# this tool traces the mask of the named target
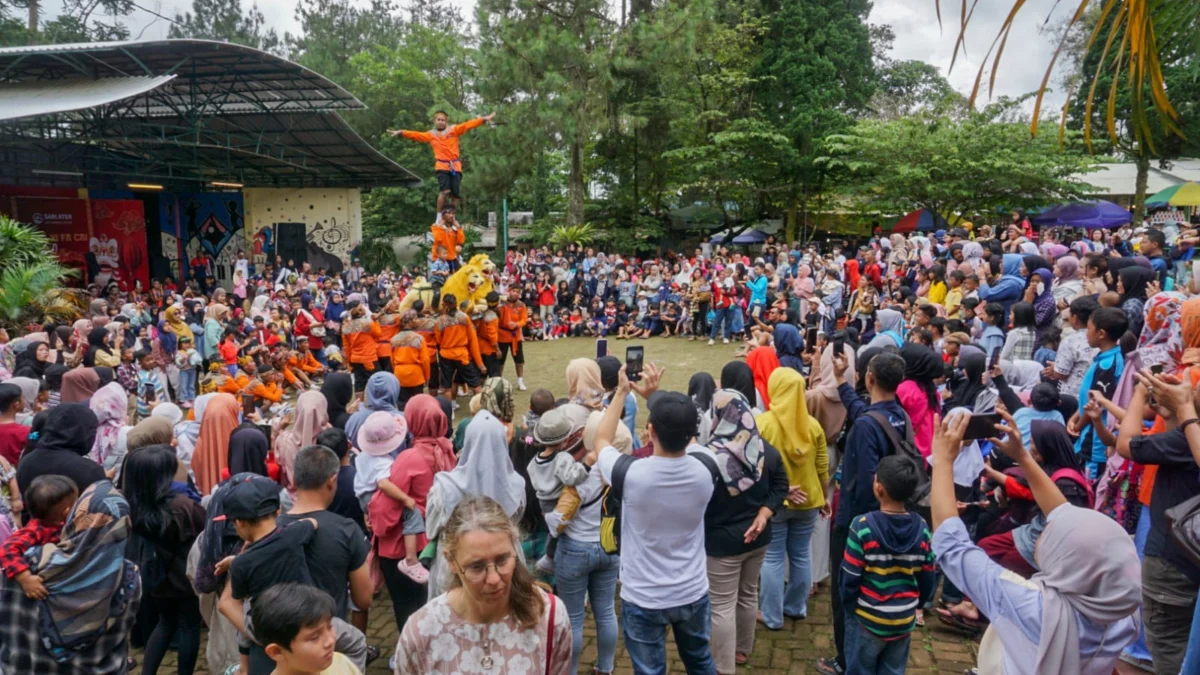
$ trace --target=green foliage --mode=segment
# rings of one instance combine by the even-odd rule
[[[1077,134],[1069,134],[1061,152],[1055,132],[1044,127],[1031,139],[1026,121],[1000,121],[1014,102],[991,107],[961,118],[944,113],[929,112],[894,120],[861,120],[847,133],[826,138],[827,154],[819,162],[839,174],[843,191],[856,197],[862,210],[895,215],[923,207],[936,212],[956,212],[969,216],[992,211],[997,208],[1032,207],[1075,198],[1087,192],[1087,186],[1072,179],[1072,175],[1089,170],[1095,162],[1084,150]]]
[[[55,44],[98,41],[128,40],[131,36],[128,28],[121,20],[134,10],[132,0],[66,0],[55,4],[56,12],[47,19],[46,2],[34,0],[0,0],[0,46],[21,46],[35,44]],[[29,2],[34,2],[38,10],[38,23],[32,26],[27,22]]]
[[[177,15],[167,34],[171,38],[189,38],[223,40],[272,52],[281,53],[284,45],[275,30],[265,28],[266,18],[255,3],[248,12],[243,12],[241,0],[192,0],[192,11]]]
[[[86,302],[86,295],[79,291],[61,288],[65,281],[77,275],[76,271],[60,264],[53,252],[52,243],[42,232],[0,214],[0,308],[0,325],[16,328],[30,321],[40,322],[48,318],[64,321],[72,321],[81,315]]]
[[[52,250],[54,246],[44,232],[23,224],[5,215],[0,214],[0,268],[22,265],[31,265],[43,262],[57,262]]]
[[[593,226],[588,224],[580,225],[560,225],[554,228],[548,239],[548,243],[556,247],[565,247],[570,244],[587,246],[595,241],[595,232]]]

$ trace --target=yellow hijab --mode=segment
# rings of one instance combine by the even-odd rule
[[[805,381],[803,375],[791,368],[781,367],[774,370],[768,381],[770,404],[769,410],[757,416],[756,421],[761,436],[778,449],[785,460],[797,460],[815,449],[815,432],[820,430],[819,423],[809,414],[805,398]]]
[[[188,324],[178,317],[178,308],[174,306],[169,306],[164,313],[164,320],[176,337],[177,340],[186,337],[194,342],[195,338],[193,333]]]

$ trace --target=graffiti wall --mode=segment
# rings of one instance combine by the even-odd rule
[[[248,250],[245,234],[245,206],[242,194],[234,192],[212,193],[164,193],[159,200],[162,253],[168,259],[172,273],[179,279],[180,272],[187,269],[191,261],[202,253],[212,261],[213,273],[218,283],[228,288],[232,287],[231,268],[239,250]]]
[[[250,242],[248,248],[255,263],[260,264],[273,257],[275,240],[274,227],[275,223],[304,223],[306,227],[307,260],[314,270],[323,267],[339,273],[349,263],[350,253],[361,240],[361,198],[359,189],[323,188],[298,189],[246,188],[245,192],[246,234]]]

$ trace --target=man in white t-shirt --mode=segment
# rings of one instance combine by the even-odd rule
[[[675,392],[656,392],[662,371],[652,364],[645,369],[644,380],[631,386],[622,367],[613,400],[622,401],[631,389],[647,400],[650,411],[647,429],[654,448],[653,456],[629,464],[622,492],[620,568],[623,636],[636,674],[667,673],[666,628],[670,625],[680,656],[689,675],[716,675],[710,649],[710,604],[704,540],[704,514],[714,486],[713,472],[700,460],[685,453],[697,430],[698,412],[688,396]],[[604,481],[611,484],[613,469],[621,455],[612,445],[623,411],[622,406],[609,406],[598,429],[594,447],[601,449],[586,458],[600,469]]]

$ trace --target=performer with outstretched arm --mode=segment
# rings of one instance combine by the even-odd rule
[[[460,197],[459,190],[462,176],[459,137],[468,131],[491,121],[495,113],[448,127],[448,114],[442,110],[434,113],[434,129],[425,132],[406,130],[388,130],[392,136],[401,136],[412,141],[431,144],[435,158],[435,174],[438,180],[439,192],[436,211],[441,214],[448,194],[452,199],[452,204],[457,205]]]

